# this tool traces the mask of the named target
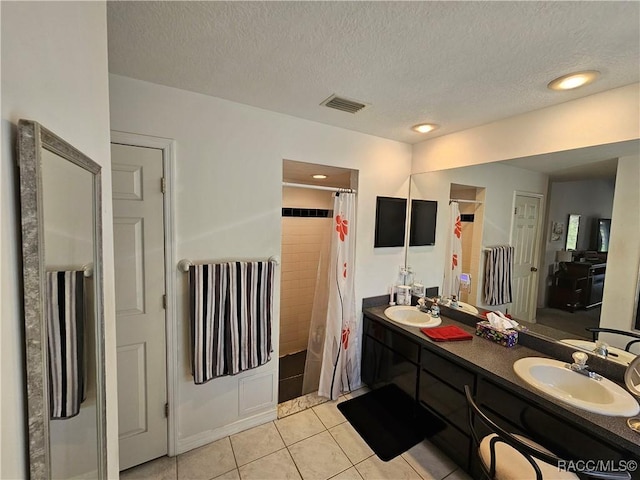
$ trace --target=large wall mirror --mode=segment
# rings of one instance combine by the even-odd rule
[[[406,263],[423,284],[442,288],[449,231],[449,205],[452,200],[458,201],[461,220],[462,244],[462,272],[471,274],[471,289],[460,289],[458,299],[482,309],[506,309],[529,328],[532,333],[556,341],[574,341],[593,351],[593,336],[586,328],[611,328],[638,336],[640,308],[636,291],[638,268],[638,256],[630,256],[625,247],[632,237],[637,242],[636,223],[629,224],[628,213],[637,199],[637,187],[618,175],[618,157],[638,155],[638,140],[525,159],[514,160],[412,174],[410,184],[410,199],[438,201],[438,213],[435,245],[406,247]],[[531,273],[530,284],[538,286],[528,297],[525,291],[518,311],[514,303],[498,306],[487,305],[483,293],[483,277],[487,249],[497,245],[514,245],[522,239],[514,228],[520,216],[537,218],[538,236],[522,243],[522,249],[532,254],[532,264],[521,261],[521,269]],[[611,232],[624,242],[613,242],[606,253],[597,248],[598,222],[603,219],[611,219]],[[604,332],[597,332],[609,345],[625,347],[632,339]],[[540,200],[521,207],[517,204],[519,195]],[[618,295],[603,297],[605,283]],[[640,354],[640,343],[631,347],[631,354]],[[578,272],[570,278],[564,277],[566,269]],[[568,239],[575,251],[565,252]],[[614,350],[609,349],[609,360],[615,361]],[[524,288],[522,284],[516,285],[514,278],[513,290]],[[606,305],[606,301],[616,301],[617,305]],[[625,159],[624,165],[627,169],[631,163]],[[606,319],[601,318],[601,313],[608,314]]]
[[[18,144],[21,200],[27,390],[30,479],[75,479],[104,478],[106,463],[103,331],[101,248],[101,167],[65,141],[35,122],[20,120]]]

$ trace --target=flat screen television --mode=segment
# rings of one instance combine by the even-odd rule
[[[595,250],[601,253],[608,252],[609,241],[610,235],[611,219],[607,219],[599,218],[596,223],[595,242]]]
[[[374,248],[383,247],[393,247],[404,246],[405,242],[406,216],[407,199],[403,198],[385,197],[377,197],[376,208],[375,238],[374,243]]]
[[[435,245],[436,222],[437,216],[437,201],[423,200],[412,199],[411,206],[410,237],[409,242],[409,246],[416,246]]]

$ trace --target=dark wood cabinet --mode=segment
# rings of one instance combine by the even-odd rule
[[[587,429],[578,425],[569,423],[552,412],[545,410],[516,394],[498,386],[489,380],[481,378],[478,383],[476,400],[481,409],[490,416],[493,420],[504,428],[514,433],[522,434],[544,446],[563,458],[599,461],[605,464],[617,465],[619,460],[631,460],[629,453],[615,448],[609,444],[597,438]],[[489,432],[483,431],[484,426],[478,423],[477,427],[481,437]]]
[[[444,422],[445,428],[430,437],[430,441],[438,447],[466,471],[470,470],[472,443],[468,417],[468,410],[464,393],[464,385],[469,385],[473,392],[475,388],[476,376],[465,369],[423,348],[422,352],[418,399],[421,406],[434,414]]]
[[[516,386],[512,389],[502,382],[498,383],[485,372],[444,353],[440,354],[440,347],[419,336],[373,316],[369,318],[365,312],[363,327],[362,379],[372,389],[391,383],[398,386],[415,400],[414,407],[428,413],[442,421],[445,427],[429,434],[428,439],[474,478],[479,478],[480,473],[478,459],[470,432],[464,386],[469,385],[480,407],[495,421],[508,430],[531,438],[565,458],[611,462],[622,460],[640,461],[638,457],[623,448],[619,448],[593,433],[587,424],[576,421],[569,421],[556,408],[546,407],[526,395],[519,394]],[[640,473],[633,471],[632,478],[637,479]],[[487,434],[478,425],[480,436]]]
[[[388,384],[393,383],[410,396],[416,399],[419,365],[420,345],[404,336],[387,328],[379,322],[371,321],[365,317],[363,328],[363,349],[361,375],[363,381],[373,389]]]
[[[442,421],[443,427],[435,433],[430,432],[429,439],[467,472],[470,467],[470,457],[472,449],[466,402],[464,395],[464,384],[475,388],[475,375],[467,370],[425,349],[409,335],[397,332],[378,321],[365,316],[363,327],[362,379],[372,389],[391,383],[395,384],[414,399],[416,408],[424,410]]]
[[[603,291],[606,269],[606,263],[572,262],[562,262],[559,269],[554,275],[550,293],[550,307],[574,311],[578,309],[595,307],[602,303]]]

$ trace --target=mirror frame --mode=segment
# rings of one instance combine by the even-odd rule
[[[102,259],[102,235],[101,166],[71,145],[36,122],[29,120],[20,120],[18,127],[18,155],[20,184],[22,235],[22,251],[26,380],[29,464],[30,479],[51,479],[51,466],[49,432],[49,394],[47,340],[44,315],[45,307],[45,279],[43,205],[41,166],[43,149],[55,154],[93,174],[94,230],[94,296],[96,348],[96,382],[97,386],[96,411],[96,423],[98,471],[99,478],[104,478],[106,471],[106,413],[104,383],[105,376]]]

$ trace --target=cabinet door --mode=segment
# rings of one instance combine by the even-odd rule
[[[470,435],[468,416],[468,409],[465,396],[437,378],[423,370],[420,375],[419,388],[419,398],[420,402],[439,414],[449,422],[454,425],[466,435]]]
[[[418,367],[413,363],[368,335],[364,337],[364,342],[362,364],[362,379],[369,386],[373,388],[392,383],[396,385],[414,399],[416,399]]]
[[[596,274],[592,276],[589,294],[589,297],[587,301],[587,306],[591,306],[596,305],[602,303],[603,296],[603,292],[605,276],[604,274]]]
[[[598,460],[611,460],[616,461],[631,458],[630,454],[620,451],[597,439],[588,431],[567,423],[566,421],[518,396],[499,387],[484,378],[478,382],[478,388],[476,400],[482,410],[497,423],[507,430],[524,435],[539,443],[561,457],[569,459]],[[478,433],[481,438],[489,432],[478,429]]]

